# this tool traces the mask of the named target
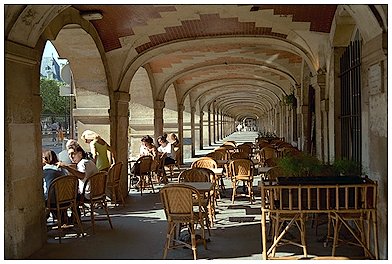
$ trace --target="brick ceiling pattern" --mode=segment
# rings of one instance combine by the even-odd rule
[[[273,32],[271,27],[257,27],[254,22],[241,22],[236,18],[224,18],[215,13],[210,14],[200,14],[198,19],[181,20],[181,26],[171,26],[165,27],[165,32],[158,34],[149,35],[149,42],[136,47],[137,52],[140,53],[148,49],[170,41],[189,38],[216,36],[272,36],[285,39],[287,35],[277,32]],[[162,13],[169,12],[177,12],[176,6],[164,5],[74,5],[75,8],[82,12],[91,11],[100,11],[103,15],[103,19],[92,22],[102,40],[104,48],[106,52],[116,49],[121,48],[120,39],[122,37],[135,35],[134,27],[146,25],[153,19],[162,18]],[[282,16],[292,16],[293,21],[304,22],[310,22],[310,31],[329,33],[333,17],[336,10],[336,5],[256,5],[254,6],[249,6],[249,13],[259,10],[273,10],[274,14]]]
[[[246,103],[265,104],[252,94],[249,100],[241,100],[244,85],[259,92],[261,98],[273,94],[275,99],[289,92],[301,78],[301,69],[304,58],[294,49],[287,48],[286,44],[311,35],[319,36],[330,32],[337,5],[72,5],[81,12],[101,12],[104,17],[100,20],[91,21],[99,36],[106,52],[123,49],[125,53],[137,56],[150,51],[147,61],[142,62],[149,68],[156,87],[166,87],[172,83],[176,84],[177,94],[184,94],[191,89],[193,94],[199,94],[203,91],[209,92],[211,97],[218,98],[222,93],[219,87],[239,84],[239,89],[231,89],[230,97],[239,98],[237,111],[242,111],[240,105]],[[168,43],[178,43],[175,49],[154,50]],[[178,40],[203,40],[200,45],[192,46]],[[235,40],[236,37],[247,37],[245,41]],[[158,94],[164,97],[164,88]],[[270,43],[283,43],[276,45]]]

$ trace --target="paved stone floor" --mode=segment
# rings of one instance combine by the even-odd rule
[[[48,242],[28,259],[104,259],[157,260],[162,259],[162,255],[166,232],[166,221],[157,190],[154,194],[148,191],[142,195],[132,188],[126,200],[126,205],[117,207],[110,206],[110,213],[114,228],[112,231],[107,221],[97,221],[95,234],[91,234],[91,224],[87,217],[83,223],[87,235],[82,238],[75,238],[71,229],[70,234],[60,245],[54,237],[54,231],[48,232]],[[257,178],[254,183],[255,188],[256,200],[252,206],[246,198],[238,198],[233,205],[230,199],[231,192],[230,181],[224,180],[227,187],[225,194],[218,202],[216,222],[211,231],[211,235],[207,251],[203,247],[201,243],[198,247],[198,259],[231,260],[261,260],[260,194],[257,190]],[[317,228],[310,226],[310,220],[307,229],[308,254],[312,257],[317,256],[327,256],[331,254],[331,243],[326,245],[323,243],[326,232],[326,224],[321,225]],[[364,259],[362,249],[346,244],[337,249],[337,255],[358,259]],[[179,248],[174,250],[170,250],[167,259],[192,260],[192,250]],[[302,250],[294,246],[282,246],[277,249],[277,256],[302,256]],[[243,141],[253,141],[257,134],[253,133],[246,133],[251,140],[245,139]],[[299,237],[295,230],[290,230],[290,236]],[[185,168],[190,165],[191,160],[186,160]],[[158,190],[164,185],[156,185]]]

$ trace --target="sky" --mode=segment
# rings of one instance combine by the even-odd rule
[[[52,57],[52,53],[53,55],[53,56],[59,64],[66,64],[67,60],[62,59],[58,59],[59,55],[58,55],[57,51],[50,41],[47,41],[46,44],[43,55],[43,57]]]

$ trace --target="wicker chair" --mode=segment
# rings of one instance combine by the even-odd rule
[[[166,154],[162,156],[159,156],[156,160],[152,160],[151,167],[151,172],[156,178],[156,182],[160,183],[160,182],[164,184],[168,183],[168,180],[166,172],[164,167],[165,167],[164,163]]]
[[[142,197],[143,190],[149,185],[151,186],[153,194],[155,192],[153,183],[152,178],[152,174],[151,170],[153,161],[151,156],[141,156],[136,162],[135,166],[139,166],[139,170],[135,173],[135,176],[139,176],[140,181],[139,182],[140,186],[139,186],[141,195]]]
[[[209,234],[210,236],[210,226],[212,226],[214,222],[215,216],[215,211],[216,195],[217,197],[216,190],[216,180],[214,172],[207,168],[193,168],[182,171],[178,178],[178,183],[185,182],[211,182],[215,185],[213,189],[209,195],[210,199],[210,202],[207,197],[202,197],[203,205],[206,211],[209,215],[209,222],[207,226]]]
[[[218,167],[216,161],[213,159],[209,157],[203,157],[193,161],[192,165],[191,163],[191,168],[216,168]]]
[[[200,193],[198,192],[196,188],[182,184],[170,184],[164,186],[160,191],[160,196],[164,209],[168,224],[165,246],[164,245],[163,259],[166,259],[168,250],[171,249],[185,246],[193,251],[193,258],[197,260],[197,253],[196,234],[195,229],[198,223],[201,227],[201,234],[205,250],[207,248],[204,225],[205,215],[203,211],[203,206]],[[180,240],[176,237],[176,230],[185,224],[187,226],[191,235],[191,244],[185,242]],[[194,211],[194,202],[196,198],[198,210]]]
[[[77,177],[73,175],[67,175],[56,178],[49,187],[48,191],[47,208],[49,211],[56,210],[57,218],[57,225],[59,231],[63,231],[62,227],[64,223],[62,217],[61,218],[62,213],[68,209],[71,209],[72,215],[78,226],[81,232],[77,234],[79,235],[80,233],[84,236],[83,228],[78,214],[77,205],[78,184],[79,182]],[[61,235],[59,235],[59,243],[61,243]],[[52,206],[55,205],[55,207]]]
[[[234,159],[236,160],[232,160],[229,164],[229,168],[232,184],[233,191],[232,196],[232,201],[233,205],[236,195],[237,184],[241,181],[245,183],[248,188],[248,193],[249,199],[251,204],[253,204],[254,197],[253,196],[253,177],[254,165],[252,161],[248,159]]]
[[[252,145],[247,144],[243,143],[243,144],[237,146],[237,151],[240,153],[244,153],[248,156],[245,158],[251,158],[252,156]]]
[[[174,167],[178,167],[177,168],[180,172],[180,150],[181,149],[177,148],[174,150],[175,162],[174,164],[170,164],[164,165],[169,168],[171,178],[172,176],[173,178],[174,172]]]
[[[94,210],[97,206],[101,206],[105,210],[111,229],[113,229],[113,227],[109,214],[107,206],[106,198],[107,178],[107,172],[102,171],[92,175],[87,178],[84,184],[82,196],[82,204],[89,204],[90,212],[90,216],[92,224],[93,233],[95,233],[95,219]]]
[[[112,200],[116,206],[117,202],[117,194],[120,196],[122,203],[123,206],[125,206],[125,202],[123,193],[122,192],[122,187],[120,179],[122,169],[123,165],[123,162],[117,162],[110,167],[108,171],[108,180],[107,187],[110,191],[112,196]]]

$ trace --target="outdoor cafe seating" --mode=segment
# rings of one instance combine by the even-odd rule
[[[306,177],[278,177],[274,185],[266,181],[260,181],[261,193],[261,206],[262,216],[261,220],[262,244],[262,256],[264,260],[274,256],[278,246],[289,243],[302,247],[305,257],[307,253],[305,222],[310,214],[317,214],[326,213],[329,217],[329,225],[333,226],[333,235],[328,237],[333,238],[332,256],[334,256],[338,245],[341,228],[343,225],[348,230],[355,240],[357,245],[363,248],[366,257],[378,259],[377,220],[377,183],[367,178],[356,176],[331,176],[313,177],[310,176]],[[298,226],[301,238],[301,244],[285,239],[285,235],[292,226]],[[267,250],[267,231],[266,224],[267,216],[274,229],[273,239],[272,243]],[[350,224],[353,220],[355,224]],[[370,238],[372,233],[373,239]]]

